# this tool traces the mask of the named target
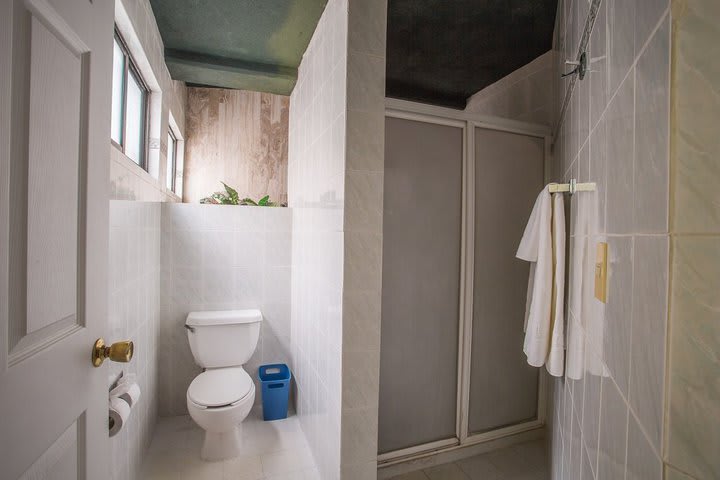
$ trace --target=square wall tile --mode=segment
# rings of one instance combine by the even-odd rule
[[[667,16],[638,61],[636,69],[635,123],[634,212],[634,233],[663,233],[668,231],[669,171],[669,114],[670,28],[669,19]]]
[[[348,50],[356,52],[362,52],[382,57],[384,57],[386,52],[387,0],[365,0],[361,2],[350,2],[349,7],[348,38]]]
[[[665,480],[696,480],[691,477],[677,470],[666,464],[665,467]]]
[[[717,187],[720,182],[720,169],[717,156],[720,146],[717,126],[720,122],[720,104],[717,99],[717,87],[720,83],[720,72],[714,59],[696,53],[704,51],[707,45],[716,45],[720,36],[720,25],[715,22],[708,22],[708,18],[718,18],[718,3],[711,0],[699,0],[684,3],[683,15],[673,15],[673,43],[672,104],[673,120],[672,134],[673,190],[674,214],[672,221],[674,231],[690,233],[720,233],[720,191]]]
[[[633,276],[632,284],[633,296],[631,364],[629,400],[630,404],[648,435],[654,449],[659,452],[662,447],[662,426],[664,411],[665,346],[666,342],[668,291],[668,255],[669,241],[667,236],[637,236],[634,243]]]
[[[376,56],[350,52],[348,56],[347,95],[347,106],[349,110],[372,113],[378,111],[384,111],[385,79],[385,58]]]
[[[662,17],[670,7],[670,0],[638,0],[636,3],[635,28],[635,38],[634,42],[635,46],[635,54],[638,55],[650,36],[653,30]]]
[[[717,453],[720,442],[720,383],[718,379],[718,359],[720,355],[720,253],[720,237],[680,236],[673,241],[673,274],[671,298],[670,339],[669,405],[666,459],[670,464],[698,478],[720,478],[720,457]]]
[[[584,446],[587,452],[590,467],[593,472],[597,472],[598,442],[600,427],[601,392],[603,377],[595,374],[591,370],[586,370],[584,380],[585,384],[584,391],[583,410],[581,424]],[[586,358],[595,354],[586,349]]]
[[[601,408],[601,416],[602,422],[600,426],[599,443],[599,451],[597,480],[615,480],[624,478],[626,459],[626,441],[628,418],[628,406],[612,380],[603,381]]]
[[[633,415],[630,415],[628,428],[627,463],[626,480],[663,480],[662,470],[663,464],[657,452],[651,447],[648,439],[641,429],[639,424]]]
[[[632,73],[621,85],[615,97],[609,106],[605,116],[607,149],[606,194],[606,231],[610,234],[623,234],[632,233],[633,227],[634,196],[633,191],[633,169],[634,159],[633,155],[634,101],[634,77]]]
[[[627,396],[629,383],[631,342],[631,331],[633,300],[632,282],[633,268],[633,237],[608,237],[608,291],[607,302],[605,306],[605,329],[603,333],[603,360],[621,391]]]
[[[635,30],[636,2],[623,0],[607,0],[608,36],[609,81],[608,86],[609,97],[612,96],[626,77],[635,58],[634,37]]]
[[[602,0],[598,9],[594,26],[590,39],[590,47],[588,80],[590,83],[590,128],[595,128],[608,103],[607,85],[608,79],[607,40],[607,9],[608,2]]]

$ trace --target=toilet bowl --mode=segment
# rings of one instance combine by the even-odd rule
[[[200,455],[204,460],[213,461],[231,458],[239,454],[242,446],[241,423],[248,415],[254,403],[255,395],[255,387],[250,377],[241,366],[207,370],[193,380],[187,392],[187,406],[191,417],[199,426],[205,430],[205,437]]]
[[[259,336],[262,313],[258,310],[236,310],[230,311],[190,312],[185,325],[191,350],[196,363],[205,370],[191,382],[186,395],[187,406],[191,417],[206,433],[200,456],[205,460],[213,461],[231,458],[241,453],[242,444],[241,425],[253,406],[255,395],[255,386],[250,376],[242,367],[250,358],[255,350]]]

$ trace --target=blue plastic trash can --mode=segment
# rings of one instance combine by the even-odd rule
[[[289,392],[291,376],[291,372],[286,364],[270,364],[259,367],[258,375],[262,391],[263,417],[265,421],[269,421],[287,418]]]

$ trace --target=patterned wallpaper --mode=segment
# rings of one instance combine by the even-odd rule
[[[289,97],[250,91],[207,88],[188,88],[188,94],[186,115],[187,131],[185,158],[185,182],[184,201],[194,203],[213,192],[222,189],[221,181],[237,189],[241,197],[260,198],[268,194],[273,201],[287,202],[287,172]]]

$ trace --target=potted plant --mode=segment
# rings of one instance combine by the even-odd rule
[[[209,196],[201,199],[199,203],[204,204],[231,205],[260,206],[266,207],[287,206],[284,204],[278,204],[275,202],[271,201],[269,195],[267,195],[256,201],[248,197],[240,199],[237,190],[229,186],[225,183],[221,181],[225,191],[221,191],[215,192]]]

